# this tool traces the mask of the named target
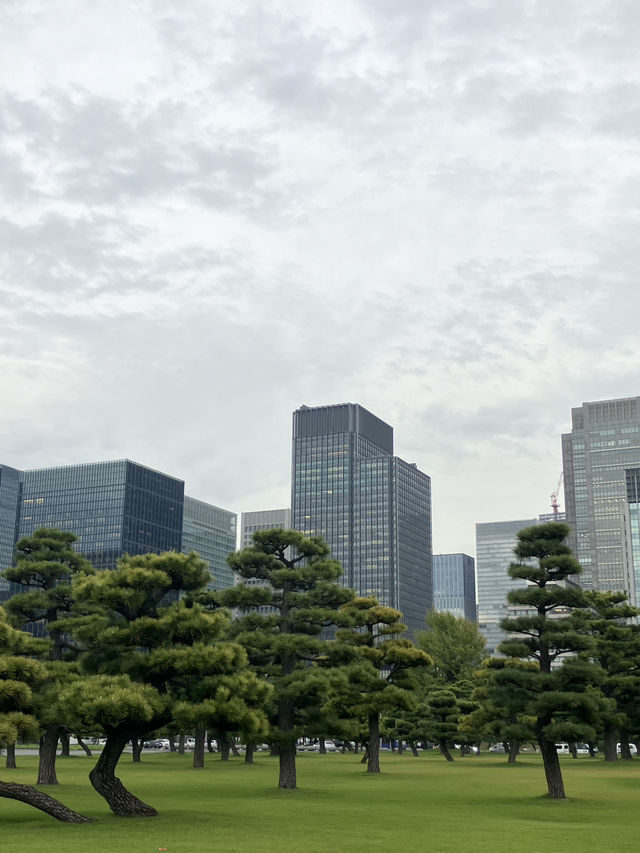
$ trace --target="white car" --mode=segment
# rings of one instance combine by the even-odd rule
[[[633,755],[637,755],[637,747],[633,744],[629,743],[631,744],[628,744],[630,752]],[[616,750],[619,755],[621,752],[621,745],[619,742],[616,746]]]

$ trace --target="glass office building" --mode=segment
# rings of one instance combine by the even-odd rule
[[[448,612],[457,617],[462,617],[475,622],[477,618],[475,583],[475,562],[473,557],[463,553],[433,555],[433,605],[435,609]]]
[[[185,495],[182,534],[182,551],[188,553],[192,550],[199,554],[208,564],[211,577],[210,589],[222,589],[234,585],[234,574],[227,564],[226,559],[229,553],[236,549],[237,519],[236,514]]]
[[[72,532],[79,538],[74,547],[98,569],[112,569],[123,554],[137,555],[171,550],[188,552],[194,550],[209,563],[214,588],[233,585],[233,574],[226,564],[228,552],[235,550],[237,516],[233,513],[184,495],[184,481],[128,460],[112,461],[20,471],[0,465],[0,570],[12,565],[14,547],[19,538],[30,535],[39,528],[56,528]],[[0,579],[0,601],[19,590]]]
[[[605,591],[625,591],[632,596],[626,528],[627,510],[627,481],[625,471],[640,466],[640,396],[588,403],[572,409],[572,431],[562,436],[565,502],[567,521],[571,528],[569,543],[583,568],[579,581],[582,586]]]
[[[0,571],[4,568],[9,567],[13,562],[14,547],[17,540],[18,509],[20,494],[20,472],[8,466],[0,465]],[[19,585],[0,577],[0,604],[5,601],[13,594],[19,590]]]
[[[245,512],[241,514],[240,548],[245,548],[251,546],[253,533],[260,530],[275,529],[291,529],[291,512],[289,508],[281,509]]]
[[[393,428],[356,403],[313,408],[304,406],[293,413],[292,526],[306,535],[319,535],[326,539],[333,557],[341,562],[344,571],[342,583],[355,590],[358,595],[374,595],[384,604],[400,610],[411,633],[424,628],[426,613],[432,602],[431,535],[431,479],[413,465],[393,456]]]
[[[514,548],[517,542],[517,534],[521,529],[538,524],[537,518],[508,521],[476,524],[476,566],[477,584],[478,626],[487,643],[487,652],[491,655],[496,654],[497,646],[507,636],[500,626],[501,619],[516,614],[507,603],[507,593],[513,589],[526,587],[526,580],[509,578],[508,569],[511,563],[515,561]]]

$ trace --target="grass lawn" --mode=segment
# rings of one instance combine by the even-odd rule
[[[142,764],[134,765],[128,755],[122,758],[118,774],[132,791],[161,812],[159,818],[125,819],[114,817],[89,784],[87,775],[95,760],[78,756],[58,760],[59,787],[46,790],[77,810],[98,819],[94,825],[65,825],[23,804],[0,798],[0,847],[10,853],[138,853],[142,851],[246,853],[348,853],[352,851],[415,851],[472,853],[584,853],[637,851],[640,846],[638,808],[640,801],[640,759],[607,765],[602,759],[561,757],[568,801],[551,801],[543,795],[546,789],[541,759],[535,754],[523,755],[515,766],[508,766],[504,755],[481,755],[446,763],[436,752],[419,756],[383,754],[381,775],[368,776],[355,756],[303,754],[298,757],[298,791],[277,790],[277,760],[259,753],[253,767],[236,758],[222,764],[218,755],[207,755],[205,769],[192,770],[192,756],[172,754],[144,755]],[[18,770],[0,769],[1,779],[34,783],[37,757],[18,755]]]

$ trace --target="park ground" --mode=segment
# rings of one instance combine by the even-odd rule
[[[25,805],[0,799],[0,848],[8,853],[158,853],[211,853],[340,853],[406,851],[497,853],[585,853],[639,851],[640,760],[607,764],[601,759],[561,757],[568,800],[548,800],[540,756],[528,753],[510,767],[504,755],[481,754],[446,764],[436,751],[419,756],[384,754],[381,775],[366,775],[358,756],[303,754],[298,757],[298,791],[282,791],[277,788],[277,759],[259,753],[253,766],[239,758],[222,763],[218,755],[207,755],[204,769],[193,770],[190,755],[144,754],[142,763],[135,766],[126,755],[119,766],[119,775],[132,792],[157,808],[161,816],[152,819],[114,818],[103,800],[90,787],[87,776],[95,760],[77,755],[58,761],[59,787],[45,789],[68,805],[97,820],[92,825],[64,825]],[[38,757],[18,754],[18,770],[0,770],[2,779],[33,784]]]

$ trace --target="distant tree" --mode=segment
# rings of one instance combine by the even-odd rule
[[[398,636],[406,631],[406,626],[401,622],[402,614],[393,608],[380,605],[375,597],[360,597],[344,605],[342,610],[349,618],[352,627],[337,631],[337,641],[358,651],[357,655],[346,670],[346,683],[333,700],[335,707],[342,709],[342,715],[351,714],[366,721],[368,728],[367,773],[380,773],[380,714],[392,716],[393,711],[411,711],[415,704],[412,692],[416,684],[410,673],[414,668],[431,666],[431,658],[408,639]]]
[[[572,611],[586,605],[585,593],[570,580],[582,571],[565,542],[570,528],[565,524],[552,522],[522,529],[518,534],[514,552],[518,560],[509,567],[509,577],[526,581],[526,587],[509,591],[508,602],[523,608],[523,615],[502,620],[501,627],[512,637],[500,644],[499,651],[509,658],[532,659],[537,663],[537,671],[506,666],[494,672],[495,684],[518,692],[522,702],[520,713],[533,718],[536,737],[542,754],[549,796],[557,800],[565,797],[564,785],[555,743],[559,741],[592,741],[595,736],[594,727],[602,710],[599,691],[590,687],[600,681],[599,666],[576,656],[592,649],[592,640],[577,627]]]
[[[68,665],[77,657],[77,650],[69,634],[65,632],[65,619],[74,609],[71,585],[73,577],[94,574],[94,569],[89,562],[71,547],[78,539],[72,532],[55,529],[40,528],[16,544],[16,564],[3,573],[7,579],[23,586],[24,590],[16,594],[7,602],[6,609],[13,626],[38,625],[49,638],[50,677],[42,687],[36,702],[42,726],[37,785],[57,785],[56,766],[56,747],[63,730],[56,696],[67,678],[73,677],[73,668]]]
[[[254,532],[252,546],[229,555],[228,564],[243,582],[220,593],[219,598],[223,605],[240,608],[240,616],[234,624],[235,637],[246,648],[252,663],[274,689],[270,739],[277,747],[279,762],[279,788],[296,788],[296,740],[308,731],[310,713],[324,701],[331,675],[330,666],[336,649],[322,634],[323,630],[340,623],[339,607],[353,598],[353,592],[338,585],[337,581],[343,572],[340,564],[330,558],[328,545],[319,537],[308,538],[294,530],[274,529]]]
[[[452,685],[458,682],[472,680],[474,672],[480,664],[486,653],[486,643],[478,628],[477,623],[461,617],[457,617],[448,612],[431,609],[426,616],[427,631],[418,632],[416,642],[418,647],[427,653],[433,660],[433,666],[430,670],[430,675],[443,685]]]
[[[47,667],[36,658],[43,656],[43,644],[28,634],[12,627],[7,623],[5,611],[0,608],[0,743],[5,744],[15,743],[18,737],[33,736],[38,732],[38,722],[31,712],[33,699],[32,688],[37,688],[48,676]],[[87,823],[90,819],[70,809],[46,794],[30,786],[17,783],[0,781],[0,797],[18,800],[42,811],[63,822],[74,823]]]
[[[451,690],[439,689],[431,692],[428,697],[426,705],[428,720],[427,732],[429,739],[438,744],[441,753],[446,760],[450,762],[454,760],[449,750],[458,734],[458,722],[460,711],[455,693]]]
[[[116,765],[128,740],[143,737],[175,720],[197,727],[216,717],[235,718],[245,726],[254,714],[254,729],[260,730],[263,718],[258,707],[265,699],[269,689],[249,671],[247,657],[241,646],[225,639],[230,617],[225,611],[210,613],[199,605],[179,601],[170,603],[178,594],[203,589],[209,578],[207,566],[194,552],[188,555],[169,552],[121,558],[116,569],[74,581],[75,598],[97,612],[91,616],[78,616],[68,620],[83,651],[79,662],[86,676],[83,684],[71,684],[64,692],[63,699],[69,709],[69,718],[81,728],[98,724],[107,737],[103,750],[89,777],[93,786],[118,816],[153,816],[158,812],[129,792],[115,775]]]

